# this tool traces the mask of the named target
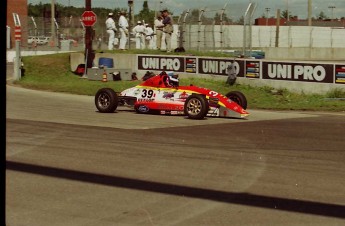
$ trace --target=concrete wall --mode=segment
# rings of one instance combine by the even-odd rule
[[[295,48],[285,47],[278,47],[280,48],[273,47],[261,48],[265,53],[265,59],[284,60],[308,60],[315,61],[313,60],[322,61],[327,61],[332,60],[337,61],[341,61],[345,62],[345,46],[341,48],[325,48],[327,47],[319,48],[296,47]]]
[[[203,51],[204,50],[227,50],[232,49],[243,50],[244,45],[248,51],[250,48],[264,50],[266,54],[266,58],[273,59],[290,60],[345,60],[345,28],[298,26],[280,26],[277,34],[277,26],[252,26],[251,31],[249,26],[245,27],[241,25],[229,25],[221,27],[220,25],[200,25],[186,25],[186,31],[183,35],[185,49],[190,51],[190,49]],[[173,35],[173,42],[177,42],[177,35]]]

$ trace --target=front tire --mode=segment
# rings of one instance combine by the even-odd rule
[[[247,107],[247,100],[244,94],[238,91],[232,91],[228,93],[225,96],[231,100],[235,102],[239,105],[244,109],[248,108]]]
[[[184,106],[184,113],[191,119],[203,119],[207,114],[209,110],[209,105],[207,100],[204,96],[200,95],[192,94],[186,100]]]
[[[97,109],[102,113],[111,113],[115,111],[118,105],[118,97],[115,91],[110,88],[103,88],[99,90],[98,90],[95,96],[95,104]]]

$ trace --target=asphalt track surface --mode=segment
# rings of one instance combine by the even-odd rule
[[[6,134],[6,226],[120,226],[136,225],[161,226],[176,225],[180,226],[257,225],[263,226],[276,225],[301,225],[340,226],[345,225],[345,113],[297,112],[285,112],[263,111],[248,109],[251,114],[247,119],[208,118],[204,120],[190,120],[180,116],[158,116],[137,114],[127,109],[120,109],[110,114],[99,113],[95,107],[93,97],[29,90],[7,85]]]

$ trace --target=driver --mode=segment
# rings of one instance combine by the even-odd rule
[[[168,76],[170,86],[174,87],[178,87],[179,86],[179,82],[178,75],[171,75],[173,76]]]
[[[165,86],[170,87],[177,87],[179,86],[179,82],[178,75],[175,75],[171,72],[167,73],[164,71],[163,70],[160,74],[160,75],[165,77],[163,77],[163,81],[165,85]]]

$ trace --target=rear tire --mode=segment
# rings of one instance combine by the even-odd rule
[[[102,113],[111,113],[115,111],[118,105],[118,97],[115,91],[110,88],[103,88],[99,90],[98,90],[95,96],[95,104],[97,109]]]
[[[244,109],[248,108],[247,107],[247,100],[244,94],[238,91],[232,91],[228,93],[225,96],[231,100],[235,102],[239,105]]]
[[[184,113],[191,119],[197,119],[199,120],[205,118],[209,110],[209,104],[205,96],[195,94],[191,94],[186,100],[184,106]]]

